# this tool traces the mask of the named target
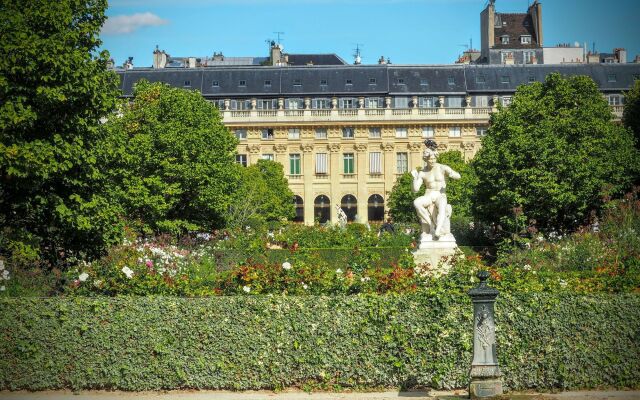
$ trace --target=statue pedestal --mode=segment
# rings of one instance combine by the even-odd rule
[[[437,240],[433,240],[432,236],[423,234],[417,250],[413,253],[414,261],[417,267],[421,267],[425,273],[436,276],[447,274],[452,264],[447,261],[442,261],[442,257],[450,257],[454,256],[458,247],[452,234],[448,234],[441,237]]]

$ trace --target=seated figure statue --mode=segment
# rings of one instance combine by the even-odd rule
[[[423,160],[427,163],[422,171],[413,170],[411,173],[413,177],[413,183],[412,188],[414,193],[418,191],[424,182],[425,188],[425,194],[414,200],[414,206],[422,225],[421,243],[426,241],[437,240],[447,237],[448,240],[455,240],[450,233],[450,219],[452,211],[451,206],[447,203],[446,188],[446,177],[454,179],[460,179],[460,174],[455,171],[449,166],[437,163],[438,152],[436,142],[430,139],[425,141],[426,148],[423,153]]]

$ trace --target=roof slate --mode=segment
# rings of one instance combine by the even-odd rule
[[[152,82],[164,82],[175,87],[185,87],[185,81],[191,85],[185,88],[200,91],[206,98],[253,97],[299,97],[394,95],[453,95],[460,94],[514,92],[517,86],[528,83],[532,80],[542,82],[549,73],[558,72],[566,76],[581,75],[590,76],[603,92],[617,92],[630,89],[640,74],[640,64],[573,64],[569,65],[448,65],[444,66],[404,65],[265,67],[230,67],[179,69],[160,69],[138,68],[117,71],[124,96],[131,96],[133,84],[142,78]]]
[[[539,47],[539,42],[533,26],[533,20],[530,14],[526,13],[501,13],[499,14],[502,25],[494,27],[495,39],[494,48],[515,48],[522,49]],[[531,36],[531,44],[520,44],[520,37],[523,35],[527,35]],[[509,36],[509,43],[503,45],[500,38],[505,35]]]

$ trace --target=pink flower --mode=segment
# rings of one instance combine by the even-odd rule
[[[152,260],[148,260],[146,261],[146,265],[148,268],[152,268],[153,266],[153,262]]]

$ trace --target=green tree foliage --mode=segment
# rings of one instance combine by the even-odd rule
[[[229,227],[243,227],[247,225],[260,224],[269,221],[279,221],[285,219],[292,219],[295,215],[295,208],[292,201],[293,195],[284,176],[284,170],[282,164],[268,160],[260,160],[255,164],[242,169],[242,182],[234,197],[233,201],[226,214],[226,220]]]
[[[448,203],[452,205],[453,209],[453,215],[456,217],[464,217],[468,218],[471,214],[471,196],[475,182],[475,177],[473,169],[465,161],[460,151],[447,151],[439,154],[438,163],[448,165],[463,176],[459,180],[447,179],[447,195]],[[415,194],[412,190],[412,177],[410,173],[404,173],[395,183],[389,196],[389,212],[395,222],[418,222],[417,216],[412,202],[418,197],[424,194],[424,186]]]
[[[180,233],[186,230],[209,229],[222,226],[224,222],[223,213],[228,208],[239,181],[239,168],[235,162],[237,140],[222,123],[217,109],[197,92],[168,87],[165,83],[137,82],[133,103],[122,106],[121,113],[112,115],[104,127],[106,134],[99,154],[100,162],[105,166],[104,185],[115,201],[120,204],[135,228],[141,233]]]
[[[629,92],[625,93],[625,105],[623,115],[623,124],[634,132],[635,142],[636,147],[640,149],[640,80],[636,80],[633,88]]]
[[[99,175],[92,149],[98,139],[98,121],[116,105],[118,79],[116,74],[107,70],[108,52],[95,53],[101,42],[97,36],[105,18],[106,0],[85,1],[69,0],[24,1],[4,0],[0,6],[0,224],[0,251],[17,263],[19,257],[36,258],[43,253],[52,259],[69,254],[68,250],[81,250],[98,254],[105,246],[119,238],[120,228],[115,209],[94,188],[95,178]]]
[[[560,230],[573,229],[583,222],[590,211],[599,208],[604,198],[621,193],[628,188],[639,168],[639,156],[633,145],[633,137],[625,128],[613,122],[611,109],[592,80],[583,76],[564,78],[558,74],[550,74],[545,82],[519,86],[510,107],[493,114],[490,128],[472,164],[479,180],[473,197],[474,212],[482,221],[506,224],[514,219],[514,207],[521,220],[536,219],[539,228],[546,230]]]

